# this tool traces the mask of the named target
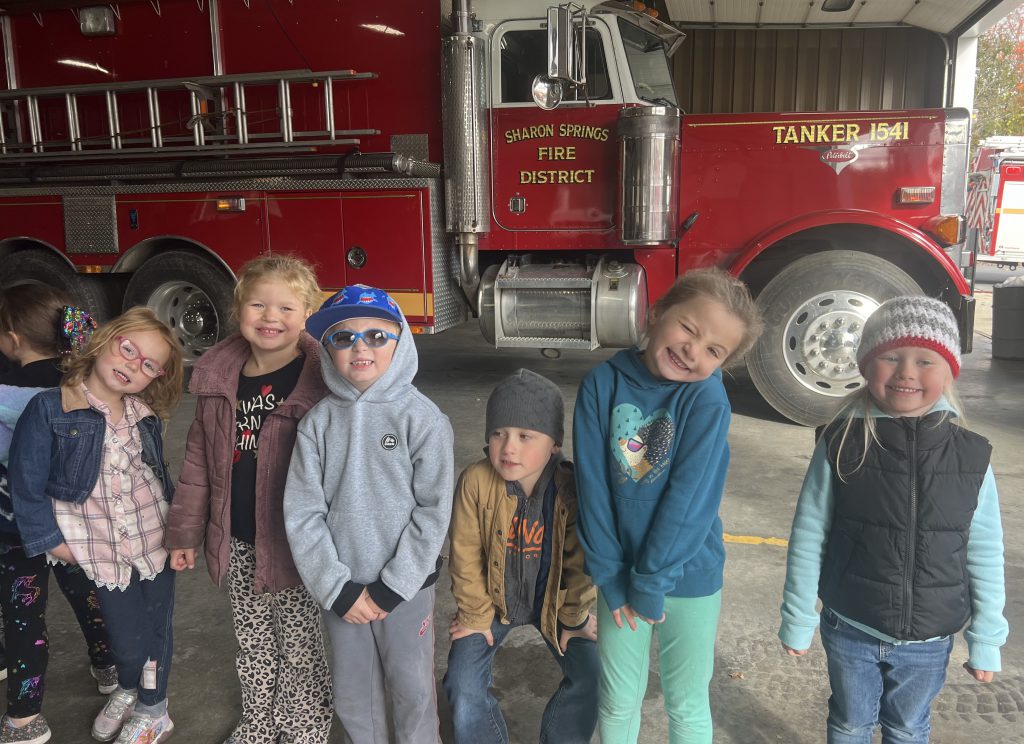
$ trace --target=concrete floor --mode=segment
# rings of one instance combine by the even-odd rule
[[[724,744],[813,744],[824,741],[825,702],[829,693],[823,654],[817,641],[809,656],[796,660],[783,655],[775,636],[785,560],[784,544],[802,477],[812,448],[812,431],[783,421],[759,399],[743,372],[727,381],[735,412],[731,432],[732,464],[721,514],[730,539],[715,676],[711,688],[717,742]],[[176,724],[176,742],[220,744],[240,713],[238,686],[233,667],[234,643],[226,594],[212,586],[204,566],[179,578],[175,619],[175,659],[170,685],[170,712]],[[553,362],[534,352],[488,349],[471,323],[436,337],[419,337],[420,371],[416,384],[450,416],[456,435],[456,464],[460,468],[482,456],[484,405],[493,383],[523,365],[548,376],[562,387],[570,413],[580,376],[611,352],[572,352]],[[993,361],[985,321],[980,322],[974,353],[966,357],[960,387],[971,427],[992,440],[1006,536],[1007,613],[1012,629],[1024,626],[1024,463],[1024,362]],[[937,744],[1024,742],[1024,644],[1013,634],[1003,656],[1004,670],[990,686],[975,684],[959,667],[966,658],[966,646],[958,639],[950,667],[949,682],[936,703],[933,740]],[[51,662],[45,710],[58,743],[88,742],[90,722],[103,703],[90,678],[82,641],[67,606],[54,586],[50,615]],[[536,632],[515,631],[498,655],[494,679],[514,743],[536,741],[540,713],[557,682],[556,667]],[[652,668],[640,741],[649,744],[668,741],[656,662]],[[454,609],[446,575],[441,579],[436,613],[438,681],[443,674],[448,647],[445,629]],[[174,470],[179,466],[195,400],[187,396],[169,427],[167,447]],[[443,739],[450,742],[450,724],[439,684]],[[331,742],[345,741],[337,724]]]

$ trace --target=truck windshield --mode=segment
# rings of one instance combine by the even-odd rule
[[[657,36],[635,25],[620,17],[618,23],[636,93],[643,100],[660,105],[677,106],[677,101],[671,78],[664,42]]]

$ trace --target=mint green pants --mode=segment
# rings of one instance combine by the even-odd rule
[[[641,707],[647,686],[652,635],[658,635],[661,682],[665,708],[669,719],[669,744],[712,744],[712,725],[708,688],[713,673],[715,641],[721,605],[721,591],[710,596],[694,598],[665,598],[665,622],[653,626],[639,621],[637,630],[633,632],[623,618],[623,629],[617,627],[602,595],[598,601],[598,646],[601,663],[599,726],[602,744],[636,744],[640,729]]]

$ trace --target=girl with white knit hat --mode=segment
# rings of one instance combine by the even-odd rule
[[[954,315],[942,301],[923,296],[900,296],[884,302],[864,325],[857,361],[867,384],[851,395],[818,440],[798,502],[789,545],[780,638],[789,656],[806,654],[820,617],[814,607],[821,598],[820,625],[832,692],[828,705],[827,740],[830,744],[870,744],[875,727],[881,725],[883,744],[929,741],[931,703],[943,686],[955,632],[964,629],[970,654],[964,669],[979,682],[990,682],[1000,669],[1000,649],[1006,639],[1002,530],[989,441],[965,428],[953,387],[960,370],[960,341]]]

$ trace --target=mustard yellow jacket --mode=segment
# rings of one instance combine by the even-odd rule
[[[476,630],[488,630],[496,615],[503,624],[508,623],[504,579],[507,540],[517,502],[516,497],[508,494],[506,484],[486,458],[464,469],[456,488],[450,532],[450,572],[453,593],[458,607],[457,621],[464,626]],[[571,463],[563,462],[556,469],[554,479],[556,490],[552,525],[548,525],[551,537],[551,563],[543,600],[540,624],[541,633],[555,648],[559,648],[559,622],[565,627],[577,627],[584,622],[596,599],[596,589],[584,571],[584,555],[577,536],[577,506],[574,475]]]

